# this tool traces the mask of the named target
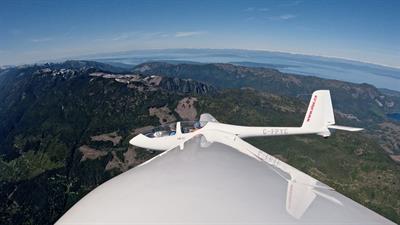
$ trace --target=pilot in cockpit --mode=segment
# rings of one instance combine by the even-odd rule
[[[164,128],[163,126],[162,130],[155,131],[153,134],[154,137],[156,137],[173,136],[176,135],[176,123],[173,123]],[[191,122],[185,122],[182,124],[180,125],[184,125],[180,128],[182,129],[182,133],[188,133],[193,132],[201,128],[202,128],[201,123],[198,121],[193,122],[189,121]]]
[[[189,132],[193,132],[201,128],[200,122],[198,121],[197,121],[193,124],[193,128],[190,129]]]

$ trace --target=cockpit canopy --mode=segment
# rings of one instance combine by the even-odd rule
[[[152,128],[141,133],[144,135],[151,138],[155,138],[168,136],[172,136],[176,134],[176,128],[177,122],[172,122],[174,123],[170,123],[164,124],[160,126]],[[184,133],[188,133],[193,132],[204,127],[207,123],[207,121],[182,121],[180,122],[181,126],[181,132]]]

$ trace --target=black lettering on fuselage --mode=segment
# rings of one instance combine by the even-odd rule
[[[286,135],[290,132],[287,131],[289,130],[285,128],[271,128],[267,129],[263,129],[263,135],[269,136],[278,135]]]

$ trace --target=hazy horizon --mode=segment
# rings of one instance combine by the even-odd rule
[[[136,52],[157,51],[183,50],[224,50],[247,51],[253,51],[269,53],[285,54],[292,55],[296,55],[308,57],[316,57],[323,58],[329,60],[342,60],[352,62],[367,64],[395,69],[400,69],[400,65],[399,67],[382,64],[354,59],[341,57],[321,55],[303,54],[304,53],[291,52],[277,51],[262,49],[251,49],[229,48],[150,48],[148,49],[132,49],[119,51],[99,52],[92,53],[88,54],[84,54],[68,56],[61,57],[52,59],[48,58],[40,59],[24,62],[12,64],[0,64],[0,66],[18,66],[23,65],[36,64],[56,62],[61,62],[69,60],[83,60],[87,59],[91,60],[95,60],[95,57],[99,56],[102,57],[107,57],[107,55],[112,55],[128,53]]]

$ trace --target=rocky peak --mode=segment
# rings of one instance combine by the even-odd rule
[[[139,74],[116,74],[101,72],[95,72],[88,75],[94,77],[99,77],[107,79],[112,79],[120,83],[126,84],[128,88],[136,89],[140,91],[155,91],[159,89],[165,90],[170,92],[189,93],[202,95],[209,94],[215,94],[218,90],[214,87],[201,82],[190,79],[182,79],[178,78],[166,77],[155,75],[144,76]]]

